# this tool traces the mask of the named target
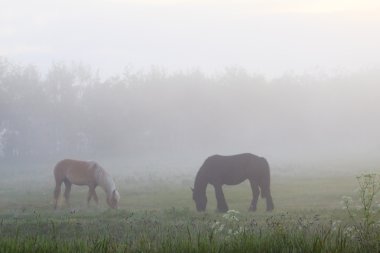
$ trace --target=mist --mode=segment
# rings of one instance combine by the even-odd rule
[[[208,73],[218,72],[229,66],[241,66],[250,72],[262,74],[269,78],[280,77],[285,73],[293,72],[299,74],[308,73],[352,71],[379,66],[380,53],[377,47],[380,43],[379,28],[380,23],[379,4],[372,0],[354,1],[295,1],[260,0],[250,1],[239,0],[232,3],[228,1],[169,0],[149,1],[122,0],[70,1],[59,3],[43,0],[32,2],[19,0],[5,1],[0,11],[0,55],[22,64],[31,64],[37,66],[43,73],[47,73],[52,62],[82,62],[97,70],[102,78],[122,73],[127,65],[148,71],[152,65],[163,67],[169,71],[187,71],[197,67]]]
[[[45,77],[36,67],[17,65],[2,58],[0,66],[0,160],[5,161],[55,161],[67,157],[103,161],[116,160],[124,171],[134,168],[173,168],[195,170],[208,155],[219,154],[225,155],[248,152],[266,157],[274,167],[274,173],[290,166],[296,167],[302,171],[343,167],[347,170],[369,168],[378,164],[380,115],[378,109],[380,105],[379,70],[375,69],[353,73],[330,76],[301,75],[285,75],[279,78],[268,79],[261,75],[251,74],[239,67],[230,67],[216,75],[208,75],[199,70],[176,72],[169,72],[162,68],[153,67],[148,71],[135,71],[127,70],[122,74],[103,80],[88,67],[78,64],[53,64]]]
[[[259,1],[237,1],[233,4],[226,1],[132,1],[68,1],[57,3],[41,0],[33,2],[19,1],[4,1],[0,14],[0,161],[10,163],[17,161],[38,161],[51,163],[65,157],[116,162],[121,170],[143,167],[164,167],[196,169],[206,157],[215,154],[232,154],[248,152],[264,156],[269,160],[274,172],[298,168],[305,172],[324,168],[328,170],[373,168],[378,165],[379,139],[379,72],[380,46],[378,4],[373,1]]]
[[[217,0],[32,0],[0,0],[0,248],[7,252],[53,252],[62,251],[153,252],[380,252],[380,155],[380,1],[368,0]]]

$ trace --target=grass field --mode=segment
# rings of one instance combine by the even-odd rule
[[[335,175],[301,175],[297,176],[274,174],[272,178],[272,193],[276,211],[269,213],[265,212],[265,200],[259,199],[258,211],[254,213],[247,211],[250,201],[250,188],[247,182],[240,185],[223,187],[230,210],[237,210],[225,214],[215,213],[216,203],[212,187],[208,187],[207,195],[209,200],[206,213],[196,213],[189,186],[193,185],[193,172],[156,171],[152,170],[138,173],[114,172],[121,197],[119,210],[109,210],[105,203],[105,196],[101,189],[96,189],[101,203],[97,206],[93,203],[88,208],[86,204],[87,187],[73,186],[70,207],[63,206],[55,212],[52,207],[53,182],[51,169],[31,169],[10,168],[0,180],[0,252],[380,252],[380,216],[377,196],[372,200],[373,204],[368,213],[363,209],[358,197],[358,181],[352,172],[339,177]],[[341,200],[345,196],[351,196],[354,202],[347,210]]]

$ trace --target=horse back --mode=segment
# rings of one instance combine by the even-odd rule
[[[203,170],[203,175],[205,175],[210,183],[223,184],[233,185],[238,184],[247,179],[252,179],[256,178],[261,177],[261,175],[269,172],[269,166],[265,158],[254,155],[247,153],[229,156],[214,155],[207,158],[200,170]]]
[[[61,182],[67,179],[70,183],[78,185],[96,185],[96,171],[99,166],[94,162],[75,160],[70,159],[66,159],[57,163],[54,169],[54,173],[56,182]]]

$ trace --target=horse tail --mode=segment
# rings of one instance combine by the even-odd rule
[[[261,187],[261,197],[263,198],[267,198],[265,197],[270,196],[270,168],[268,163],[266,159],[265,158],[261,158],[262,174],[262,183],[263,185]]]

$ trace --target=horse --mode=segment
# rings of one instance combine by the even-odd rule
[[[210,184],[214,186],[217,203],[217,211],[222,212],[228,211],[228,206],[226,202],[222,188],[223,185],[236,185],[241,183],[247,179],[249,180],[253,197],[249,209],[251,211],[256,211],[258,198],[260,194],[260,188],[262,198],[266,198],[266,210],[270,211],[274,209],[270,188],[270,170],[269,165],[266,159],[249,153],[246,153],[229,156],[213,155],[206,159],[196,175],[193,191],[193,199],[195,202],[197,211],[201,212],[205,211],[207,202],[206,191],[207,185]]]
[[[120,197],[119,193],[116,188],[115,184],[110,174],[105,171],[98,163],[91,161],[85,161],[66,159],[58,162],[54,169],[54,175],[56,184],[54,192],[54,209],[56,209],[61,190],[61,184],[65,183],[65,190],[64,195],[66,203],[68,204],[72,184],[77,185],[87,185],[89,189],[87,201],[88,206],[92,196],[98,205],[98,198],[95,189],[98,185],[105,191],[107,198],[107,204],[112,208],[118,208],[118,205]]]

